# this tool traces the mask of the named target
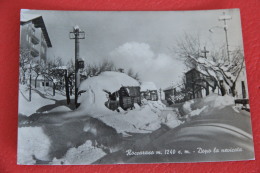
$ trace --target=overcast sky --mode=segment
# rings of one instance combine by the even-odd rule
[[[176,40],[181,39],[185,33],[196,35],[200,35],[203,46],[206,46],[209,51],[218,47],[225,43],[224,29],[216,28],[212,34],[209,29],[215,26],[224,26],[223,22],[218,21],[218,17],[224,12],[233,17],[228,22],[228,33],[230,48],[231,50],[238,46],[242,46],[242,37],[239,10],[234,10],[196,11],[176,12],[169,11],[165,12],[84,12],[52,11],[25,10],[21,13],[30,13],[42,15],[53,47],[48,50],[48,58],[61,57],[66,62],[74,58],[74,40],[69,40],[69,32],[73,30],[73,26],[78,25],[86,34],[86,39],[80,41],[80,55],[85,61],[85,63],[97,63],[105,59],[112,60],[119,67],[126,69],[130,68],[139,73],[142,81],[153,81],[157,87],[163,89],[178,82],[186,69],[182,61],[178,60],[178,56],[170,49],[176,45]]]

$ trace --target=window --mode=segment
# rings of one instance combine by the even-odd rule
[[[42,86],[44,86],[44,82],[42,82]]]
[[[46,82],[46,86],[49,86],[49,82]]]

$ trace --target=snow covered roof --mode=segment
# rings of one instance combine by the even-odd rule
[[[152,82],[142,82],[141,87],[141,91],[153,90],[157,90],[157,89],[156,85]]]
[[[52,47],[52,45],[46,28],[45,24],[41,15],[35,14],[31,14],[21,13],[20,18],[20,24],[23,25],[31,21],[32,21],[32,24],[33,22],[35,28],[41,28],[42,32],[48,47]]]
[[[20,20],[20,22],[25,23],[33,20],[39,17],[41,17],[41,15],[35,14],[25,14],[21,13]]]

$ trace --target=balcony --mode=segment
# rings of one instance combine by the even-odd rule
[[[31,48],[31,54],[34,58],[35,57],[39,56],[39,51],[36,49],[32,47]]]
[[[31,42],[36,45],[39,44],[40,40],[34,35],[31,35]]]

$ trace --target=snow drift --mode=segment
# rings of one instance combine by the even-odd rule
[[[210,114],[211,111],[215,109],[219,110],[227,106],[235,104],[234,103],[234,99],[233,97],[228,95],[222,96],[216,95],[218,94],[211,94],[202,99],[196,99],[187,101],[183,104],[182,109],[186,116],[187,117],[197,116],[202,114],[203,112],[207,112],[207,114]]]
[[[103,72],[98,76],[90,78],[81,83],[79,91],[85,91],[79,98],[79,103],[81,104],[77,111],[81,112],[80,114],[86,113],[91,116],[99,119],[108,125],[116,129],[118,133],[132,132],[133,133],[149,133],[159,128],[160,128],[161,122],[160,118],[161,112],[166,106],[160,101],[151,101],[143,100],[142,106],[135,105],[135,109],[126,111],[120,110],[120,112],[113,111],[108,109],[104,104],[107,100],[107,96],[103,89],[110,91],[111,93],[117,91],[123,86],[140,86],[139,82],[134,79],[123,73],[115,72]]]
[[[24,85],[19,85],[19,113],[25,115],[25,116],[29,116],[34,113],[36,113],[38,109],[42,107],[50,104],[54,104],[55,102],[55,101],[48,99],[46,99],[42,97],[37,93],[34,91],[32,91],[31,98],[31,102],[29,102],[29,89]]]
[[[18,163],[27,165],[28,164],[35,164],[36,162],[35,158],[43,160],[49,160],[49,156],[48,155],[51,142],[44,132],[42,128],[40,127],[25,127],[21,128],[18,128]]]

